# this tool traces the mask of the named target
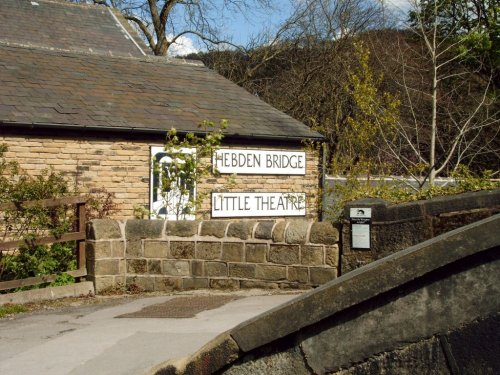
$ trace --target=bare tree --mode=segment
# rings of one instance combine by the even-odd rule
[[[226,12],[231,13],[242,13],[251,16],[252,12],[271,7],[271,0],[142,0],[68,0],[76,2],[89,2],[115,8],[121,11],[125,18],[138,28],[154,54],[162,56],[167,54],[169,48],[183,37],[189,35],[194,36],[208,44],[220,44],[231,45],[230,38],[222,34],[218,27],[221,23],[222,14]]]
[[[245,82],[244,86],[275,106],[324,134],[332,156],[341,151],[340,141],[349,125],[349,119],[355,110],[356,105],[347,87],[349,80],[349,72],[353,66],[358,64],[354,43],[367,31],[378,28],[382,23],[382,14],[378,2],[359,0],[321,0],[308,2],[302,16],[292,23],[286,45],[287,49],[276,55],[271,66],[265,66],[249,80]]]
[[[487,155],[492,162],[491,168],[498,170],[500,158],[498,136],[500,129],[499,109],[497,99],[497,93],[493,86],[494,72],[490,71],[489,76],[484,74],[484,64],[478,59],[475,64],[470,64],[471,54],[470,44],[466,43],[470,35],[464,30],[457,30],[458,24],[443,24],[442,11],[441,7],[449,5],[446,1],[434,0],[419,1],[413,0],[411,16],[412,23],[405,33],[401,33],[398,39],[398,58],[397,71],[393,76],[399,87],[402,103],[402,115],[397,129],[398,137],[390,140],[386,137],[387,152],[397,159],[406,173],[420,180],[422,185],[427,181],[433,186],[436,176],[443,174],[450,174],[462,164],[472,164],[475,159]],[[470,32],[480,31],[478,23],[477,30],[471,27]]]
[[[249,46],[236,50],[213,51],[200,56],[206,64],[284,112],[323,133],[326,137],[332,153],[341,152],[340,140],[345,134],[356,106],[348,89],[349,72],[359,62],[356,55],[355,41],[368,31],[379,28],[383,21],[379,1],[353,0],[302,0],[296,2],[295,12],[273,32],[263,32],[255,38]]]

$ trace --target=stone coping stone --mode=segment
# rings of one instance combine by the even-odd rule
[[[492,208],[500,205],[500,189],[493,190],[486,190],[475,192],[468,192],[451,196],[447,196],[437,197],[430,200],[424,201],[426,213],[434,216],[443,213],[457,211],[464,211],[481,208]]]
[[[291,244],[303,244],[307,243],[309,228],[311,231],[311,237],[309,242],[318,243],[327,245],[336,243],[339,237],[338,229],[329,222],[312,222],[304,219],[283,221],[266,220],[262,221],[251,220],[235,221],[212,220],[200,221],[174,221],[139,219],[129,219],[122,222],[125,230],[123,234],[119,221],[108,219],[97,219],[90,222],[87,229],[88,240],[104,240],[123,239],[130,241],[145,239],[150,240],[166,239],[172,237],[191,237],[199,235],[220,238],[233,238],[245,241],[254,238],[262,240],[269,240],[280,243],[285,242]]]
[[[47,300],[51,300],[68,297],[74,297],[91,295],[95,295],[94,284],[90,281],[55,287],[49,287],[40,289],[36,289],[0,295],[0,306],[6,304],[19,304]]]
[[[166,221],[162,220],[136,219],[126,220],[125,229],[126,240],[149,239],[156,239],[161,238],[165,222]]]
[[[167,236],[190,237],[195,235],[198,233],[199,221],[190,221],[183,220],[179,221],[168,221],[166,225],[166,232]]]
[[[284,221],[281,221],[276,224],[272,233],[272,241],[276,243],[283,242],[285,238],[285,230],[287,226],[288,222]]]
[[[170,360],[156,366],[144,375],[208,375],[212,374],[221,368],[237,359],[239,355],[239,350],[238,346],[227,332],[224,332],[205,345],[192,355],[186,358],[174,359]]]
[[[87,224],[87,239],[91,240],[110,239],[121,239],[122,235],[120,227],[118,221],[110,219],[95,219]]]
[[[276,222],[275,220],[270,220],[268,221],[260,221],[257,226],[255,232],[255,238],[258,239],[263,239],[268,240],[272,239],[272,234],[274,226]]]
[[[334,227],[332,223],[328,222],[314,222],[311,227],[310,231],[309,242],[312,243],[323,244],[328,245],[332,245],[337,243],[339,239],[339,233],[338,228]]]
[[[500,214],[491,217],[449,232],[366,265],[325,284],[295,299],[242,323],[229,332],[241,350],[246,352],[298,331],[334,314],[426,275],[432,271],[461,259],[500,246]]]
[[[304,220],[298,220],[296,221],[290,221],[285,233],[285,242],[289,244],[305,244],[307,239],[307,233],[311,222]]]
[[[228,221],[218,220],[212,220],[208,221],[203,221],[201,227],[201,231],[200,235],[203,236],[213,236],[219,238],[223,238],[225,235],[227,227],[230,223]]]

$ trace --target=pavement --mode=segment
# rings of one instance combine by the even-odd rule
[[[81,306],[71,306],[16,315],[9,319],[0,319],[0,375],[44,374],[51,375],[100,375],[130,375],[143,374],[152,367],[169,359],[187,356],[221,333],[254,316],[296,297],[298,293],[276,294],[265,294],[261,291],[244,291],[224,295],[236,298],[213,300],[204,307],[210,310],[199,308],[207,302],[196,303],[196,296],[208,296],[204,293],[156,296],[131,299],[110,299],[103,303]],[[178,318],[149,316],[190,316],[184,312],[193,303],[200,312],[190,317]],[[164,309],[170,305],[175,306],[173,310],[177,315]],[[186,298],[179,304],[179,297]],[[158,315],[160,309],[163,313]]]

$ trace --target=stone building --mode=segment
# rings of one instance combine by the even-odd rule
[[[162,213],[152,166],[152,159],[168,165],[169,159],[163,148],[167,131],[174,127],[182,136],[188,132],[204,132],[197,127],[204,119],[218,123],[222,118],[228,121],[222,146],[215,158],[221,176],[212,176],[198,183],[193,192],[205,196],[197,216],[206,218],[294,216],[317,217],[315,202],[320,181],[319,154],[304,150],[303,140],[321,141],[322,136],[197,62],[152,56],[143,42],[119,13],[103,6],[74,4],[52,0],[1,0],[0,5],[0,142],[8,145],[7,159],[16,159],[29,174],[36,174],[48,167],[64,172],[81,193],[97,187],[113,193],[119,209],[116,218],[131,217],[135,207],[142,206]],[[234,175],[230,189],[224,187],[228,177]],[[297,200],[307,202],[297,206]]]

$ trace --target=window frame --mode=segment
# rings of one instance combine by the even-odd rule
[[[171,156],[166,152],[164,146],[150,146],[150,171],[149,204],[150,218],[154,219],[158,218],[175,221],[182,220],[196,220],[196,212],[186,214],[172,213],[158,213],[166,206],[156,204],[163,201],[158,198],[158,191],[162,188],[158,185],[162,182],[157,173],[155,173],[155,160],[163,165],[162,160],[168,158],[172,160]],[[178,151],[183,154],[192,154],[196,155],[196,148],[182,148]],[[196,200],[197,192],[196,180],[193,187],[193,199]],[[181,195],[180,200],[184,199]],[[185,199],[189,200],[189,196]],[[154,200],[156,195],[157,200]],[[161,153],[164,155],[160,157]]]

